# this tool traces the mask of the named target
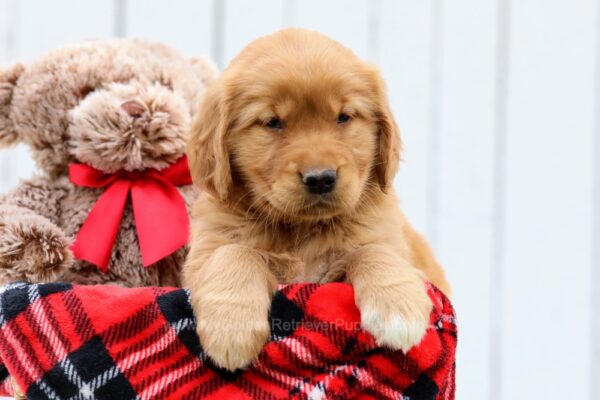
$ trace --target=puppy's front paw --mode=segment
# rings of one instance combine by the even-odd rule
[[[217,366],[232,371],[249,366],[258,356],[262,348],[269,338],[270,330],[268,319],[270,300],[268,294],[263,294],[264,299],[253,298],[249,293],[247,297],[233,301],[212,301],[200,300],[195,310],[197,317],[197,333],[204,351]]]
[[[11,386],[12,386],[13,390],[13,395],[15,400],[25,400],[27,399],[23,392],[18,385],[14,379],[15,378],[9,377]]]
[[[424,283],[419,278],[417,282],[408,282],[403,284],[383,285],[378,287],[362,288],[355,293],[357,304],[361,312],[361,326],[373,335],[379,345],[406,352],[419,343],[424,337],[428,327],[432,303],[426,291]]]
[[[215,320],[204,318],[200,320],[197,332],[205,352],[217,366],[232,371],[249,366],[258,356],[269,336],[270,332],[268,321],[254,320],[244,313],[235,312],[231,309],[230,318]]]

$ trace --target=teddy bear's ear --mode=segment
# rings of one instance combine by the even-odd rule
[[[191,64],[194,69],[196,74],[207,87],[210,84],[217,78],[218,74],[218,69],[215,63],[204,58],[198,57],[193,57],[189,59]]]
[[[23,64],[16,64],[7,68],[0,67],[0,146],[7,146],[16,143],[18,140],[18,135],[14,127],[10,118],[10,114],[12,105],[13,94],[18,80],[25,68]]]

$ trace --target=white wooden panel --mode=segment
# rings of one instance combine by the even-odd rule
[[[591,355],[592,359],[591,368],[591,389],[590,398],[595,399],[600,398],[600,287],[600,3],[596,3],[596,25],[595,29],[596,35],[596,58],[595,83],[594,88],[595,92],[594,145],[594,169],[593,180],[594,188],[593,199],[592,222],[593,226],[592,233],[592,276],[591,285],[592,291],[591,320],[592,328],[591,332],[592,342],[592,350]]]
[[[596,3],[591,0],[576,0],[565,2],[538,0],[511,1],[511,23],[508,112],[506,256],[503,304],[503,399],[590,399],[590,305],[590,256],[591,252],[590,233],[592,151],[593,93]]]
[[[490,322],[490,285],[492,244],[491,231],[492,218],[494,121],[496,18],[496,0],[475,1],[459,0],[444,9],[441,105],[440,140],[439,237],[438,246],[440,260],[446,269],[453,286],[453,301],[458,312],[460,325],[460,343],[457,356],[457,399],[487,399],[489,390]]]
[[[39,0],[18,0],[18,4],[17,57],[26,61],[30,61],[41,54],[56,47],[85,39],[111,36],[113,31],[114,1],[106,1],[55,0],[51,1]]]
[[[213,10],[213,0],[182,0],[166,3],[160,0],[127,0],[125,11],[125,35],[160,41],[180,50],[187,55],[195,55],[210,56],[212,32]]]
[[[504,273],[506,257],[506,234],[507,162],[508,90],[510,42],[510,0],[497,0],[497,7],[496,76],[495,110],[494,173],[493,208],[491,266],[492,270],[490,276],[490,324],[488,328],[490,332],[490,364],[489,400],[498,400],[502,399],[503,377],[502,372],[505,360],[503,360],[504,346],[508,344],[503,341],[504,321],[503,301],[504,297]]]
[[[345,0],[330,0],[326,1],[318,0],[300,0],[292,4],[295,6],[295,25],[301,27],[316,30],[341,42],[346,46],[351,48],[358,56],[365,59],[369,56],[368,27],[369,1],[365,0],[355,0],[350,3]]]
[[[284,27],[295,26],[296,14],[298,0],[281,0],[283,3],[283,10],[282,23]]]
[[[9,0],[0,0],[0,66],[4,65],[8,60],[8,50],[7,46],[11,36],[11,22],[9,16]]]
[[[8,61],[13,62],[17,60],[29,62],[49,50],[65,44],[89,38],[110,36],[112,32],[113,8],[113,2],[106,1],[100,2],[86,2],[74,0],[59,0],[50,2],[41,0],[24,0],[14,1],[8,0],[11,6],[6,16],[14,27],[14,31],[10,32],[10,43],[13,48]],[[35,169],[28,151],[23,145],[14,148],[2,150],[0,154],[0,164],[2,168],[2,174],[0,190],[4,191],[16,185],[19,179],[31,177]]]
[[[13,5],[10,0],[0,0],[0,68],[9,65],[11,61],[11,54],[14,35],[14,21],[12,17],[14,13],[12,12]],[[6,192],[12,182],[14,174],[10,165],[12,161],[10,156],[11,152],[10,150],[0,149],[0,193]]]
[[[593,250],[592,259],[592,275],[591,286],[593,291],[592,296],[591,321],[592,327],[591,331],[592,343],[591,355],[592,359],[591,368],[591,399],[595,399],[600,398],[600,316],[598,312],[600,309],[600,211],[600,122],[596,122],[595,168],[594,209],[592,222],[594,226],[592,240],[592,246]],[[597,115],[600,114],[600,100],[597,100]],[[597,93],[600,93],[600,89]]]
[[[24,145],[19,145],[8,149],[0,149],[0,193],[6,192],[15,186],[20,178],[31,176],[34,170],[32,161],[27,150]],[[17,61],[17,44],[19,7],[16,0],[3,0],[0,4],[2,12],[1,16],[2,24],[2,44],[0,45],[1,65],[10,65]]]
[[[0,174],[0,193],[4,193],[12,189],[18,184],[20,180],[32,177],[36,170],[36,169],[29,150],[25,145],[20,144],[13,147],[0,149],[0,165],[2,170]]]
[[[283,1],[265,0],[255,0],[251,1],[241,0],[226,0],[224,12],[225,19],[224,42],[224,60],[226,65],[239,51],[256,38],[272,33],[282,28],[283,19],[284,13],[283,9],[284,5]]]
[[[19,179],[31,177],[35,170],[34,165],[28,150],[24,145],[20,144],[16,146],[6,149],[0,149],[0,193],[5,193],[18,184]],[[3,0],[3,38],[4,57],[1,63],[9,65],[21,60],[18,51],[18,45],[17,41],[19,28],[19,18],[20,12],[17,0]]]
[[[592,331],[591,329],[592,341],[591,388],[591,399],[595,399],[600,398],[600,311],[600,268],[600,3],[597,3],[596,8],[596,60],[595,83],[594,88],[595,92],[594,145],[594,171],[593,180],[594,186],[592,218],[593,229],[592,230],[592,279],[591,283],[592,291],[592,304],[591,315]]]
[[[441,205],[440,194],[441,178],[442,132],[442,94],[443,56],[444,52],[443,43],[444,11],[444,2],[440,0],[432,0],[430,25],[431,29],[429,48],[430,56],[429,85],[428,145],[427,182],[427,229],[428,239],[433,247],[437,248],[440,231],[440,209]]]
[[[400,197],[403,209],[417,230],[425,233],[428,219],[427,207],[428,189],[429,142],[428,132],[429,128],[430,68],[431,56],[430,51],[432,7],[429,1],[400,2],[393,0],[383,0],[381,7],[378,61],[387,85],[392,108],[400,128],[403,140],[403,159],[395,184],[396,189]]]
[[[9,4],[8,0],[0,0],[0,68],[4,67],[9,62],[8,51],[8,46],[11,34],[9,11]],[[6,182],[8,178],[7,168],[4,151],[0,150],[0,193],[3,193],[6,189]]]
[[[591,242],[592,172],[595,159],[597,178],[600,174],[599,147],[593,157],[593,115],[600,112],[597,92],[595,112],[593,82],[595,55],[600,61],[599,8],[598,1],[484,0],[477,2],[460,0],[442,5],[442,0],[408,1],[386,0],[180,0],[167,3],[156,0],[120,0],[125,11],[123,20],[115,20],[115,1],[45,0],[0,0],[0,63],[31,60],[53,47],[92,37],[105,37],[117,33],[163,41],[190,55],[211,54],[228,61],[250,40],[291,24],[317,30],[335,38],[381,66],[404,141],[404,159],[396,184],[404,209],[415,226],[435,240],[436,250],[452,281],[460,328],[457,377],[457,399],[597,399],[600,366],[589,374],[592,358],[591,315],[597,316],[600,294],[592,304],[592,285],[598,295],[599,264],[592,284],[590,256],[594,247],[596,264],[600,258],[600,219],[596,213],[596,243]],[[497,58],[497,3],[511,4],[508,77],[506,198],[497,199],[492,165],[495,149],[494,107],[499,112],[496,69],[501,62]],[[34,173],[30,157],[24,146],[0,151],[0,192],[16,184],[18,176],[29,177]],[[493,259],[501,249],[492,236],[493,203],[507,206],[495,215],[495,223],[505,225],[504,260]],[[490,352],[491,326],[501,323],[501,363]],[[502,270],[490,271],[491,265],[500,263]],[[596,183],[596,201],[600,198],[600,183]],[[502,300],[496,309],[489,298]],[[489,282],[495,277],[503,278],[498,284]],[[497,385],[503,390],[490,395]]]

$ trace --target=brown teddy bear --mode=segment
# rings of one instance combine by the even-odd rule
[[[179,285],[179,271],[186,253],[188,209],[195,194],[189,179],[184,151],[191,112],[196,109],[207,84],[215,78],[216,70],[211,63],[201,59],[187,59],[165,45],[132,39],[90,41],[51,52],[28,66],[18,64],[0,71],[0,145],[22,142],[28,145],[42,174],[20,184],[14,191],[0,198],[0,283],[18,280],[38,282],[59,280],[82,284],[114,283],[126,286]]]

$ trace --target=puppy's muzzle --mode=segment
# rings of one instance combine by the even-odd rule
[[[307,191],[312,194],[324,194],[332,192],[335,188],[337,177],[336,171],[332,169],[324,169],[316,170],[312,169],[301,173],[301,179]]]

